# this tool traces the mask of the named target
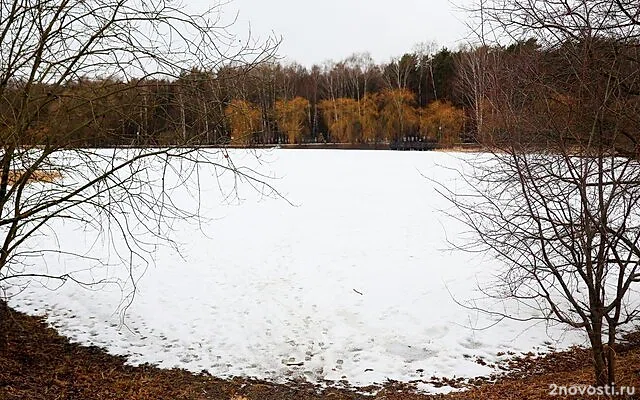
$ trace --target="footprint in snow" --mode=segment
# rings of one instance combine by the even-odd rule
[[[467,349],[469,349],[473,350],[481,348],[483,345],[483,343],[478,341],[471,337],[467,337],[465,340],[460,343],[461,346]]]

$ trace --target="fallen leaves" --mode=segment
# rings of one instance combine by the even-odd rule
[[[62,175],[57,171],[50,171],[36,170],[29,175],[27,182],[36,182],[53,183],[61,179]],[[20,178],[24,175],[26,171],[22,170],[13,170],[9,172],[8,181],[9,185],[13,185],[20,180]]]
[[[40,318],[30,317],[7,308],[0,303],[0,399],[7,400],[29,399],[33,400],[66,399],[187,400],[316,400],[325,399],[348,400],[378,399],[393,400],[422,400],[426,399],[463,400],[485,399],[490,400],[516,399],[521,400],[563,399],[563,396],[549,396],[549,385],[589,385],[594,381],[589,350],[579,348],[541,356],[532,353],[516,355],[504,363],[505,374],[459,382],[459,378],[438,378],[438,384],[465,387],[467,391],[427,396],[416,392],[417,382],[390,382],[368,395],[364,389],[360,392],[336,388],[322,388],[304,381],[280,384],[247,378],[220,379],[206,373],[194,374],[178,369],[167,370],[148,365],[133,367],[125,364],[126,358],[106,354],[102,349],[72,344],[46,325]],[[618,348],[618,385],[640,387],[640,333],[633,333]]]

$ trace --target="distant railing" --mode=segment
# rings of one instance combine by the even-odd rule
[[[438,143],[433,140],[418,138],[403,138],[402,140],[392,141],[389,143],[389,147],[391,150],[412,151],[424,151],[433,150],[439,147]]]

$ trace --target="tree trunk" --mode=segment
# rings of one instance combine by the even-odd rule
[[[208,145],[210,144],[210,139],[208,113],[207,101],[203,94],[203,96],[202,100],[204,115],[204,120],[205,124],[204,128],[205,130],[205,144]],[[200,139],[200,143],[202,143],[201,140],[203,139]]]
[[[615,325],[610,325],[609,330],[607,349],[608,380],[610,385],[614,385],[616,381],[615,375],[616,369],[616,360],[615,343],[616,339],[615,337],[616,333],[616,329]]]
[[[615,384],[615,377],[616,359],[616,355],[614,349],[611,347],[607,346],[607,364],[608,374],[607,376],[609,385],[612,386]]]
[[[589,333],[592,350],[594,365],[594,369],[596,381],[596,386],[601,387],[611,384],[609,377],[606,359],[607,359],[605,349],[602,340],[602,322],[597,321],[593,323],[593,330]]]
[[[0,351],[3,352],[6,350],[8,339],[8,334],[9,322],[10,322],[8,306],[4,300],[0,299]]]
[[[186,138],[187,134],[186,129],[186,122],[185,107],[184,100],[182,94],[182,92],[179,92],[180,117],[181,133],[183,142],[186,142]]]

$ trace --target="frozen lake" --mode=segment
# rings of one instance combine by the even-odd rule
[[[541,350],[550,342],[559,348],[576,342],[576,336],[542,325],[505,321],[485,330],[494,320],[455,304],[481,296],[476,289],[500,273],[500,265],[488,257],[449,250],[448,241],[458,238],[464,227],[439,211],[450,206],[435,190],[431,178],[450,187],[462,184],[450,168],[458,168],[461,159],[475,156],[461,153],[316,150],[278,150],[261,152],[260,164],[250,152],[237,151],[231,154],[237,164],[250,165],[279,178],[271,182],[291,202],[264,197],[244,186],[240,193],[242,201],[226,202],[215,177],[201,176],[201,213],[208,218],[201,226],[176,222],[172,235],[181,251],[162,246],[153,253],[154,261],[138,281],[138,292],[122,326],[118,309],[123,299],[120,288],[111,285],[97,290],[87,290],[70,283],[54,292],[34,281],[9,304],[32,315],[46,313],[51,324],[75,341],[101,346],[114,354],[127,355],[131,364],[155,363],[162,367],[179,367],[225,377],[239,375],[278,380],[300,377],[313,381],[346,379],[351,385],[362,386],[391,379],[405,381],[440,376],[474,377],[494,371],[475,362],[477,356],[494,362],[499,352]],[[95,275],[123,276],[124,271],[89,233],[67,223],[56,227],[61,245],[111,260],[111,267],[94,271]],[[50,254],[42,262],[48,269],[83,269],[81,260]],[[51,238],[40,238],[34,246],[45,246]],[[511,312],[510,305],[494,304]]]

